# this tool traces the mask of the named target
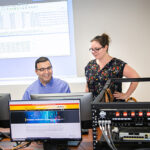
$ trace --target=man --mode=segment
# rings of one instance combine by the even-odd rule
[[[41,57],[37,59],[35,63],[35,71],[38,77],[38,79],[29,86],[26,90],[24,94],[22,99],[24,100],[28,100],[32,99],[30,97],[31,94],[40,94],[57,93],[70,93],[70,89],[68,84],[66,82],[59,79],[55,78],[52,76],[53,72],[52,69],[52,65],[50,61],[47,57]]]

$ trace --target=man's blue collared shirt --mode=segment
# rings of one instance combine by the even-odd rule
[[[65,81],[55,78],[52,77],[52,78],[49,83],[45,84],[47,85],[45,86],[41,83],[39,79],[32,83],[27,89],[24,94],[22,99],[24,100],[28,100],[32,99],[30,97],[31,94],[41,94],[56,93],[70,93],[70,89],[68,84]]]

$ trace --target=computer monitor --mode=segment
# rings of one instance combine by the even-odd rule
[[[93,100],[93,96],[91,92],[74,92],[72,93],[63,93],[47,94],[32,94],[30,95],[32,100],[43,99],[50,99],[48,100],[53,99],[51,100],[56,99],[62,99],[66,98],[64,99],[76,98],[76,99],[80,98],[81,100],[81,121],[82,129],[87,129],[92,128],[92,118],[91,107],[91,103]]]
[[[42,142],[49,141],[62,141],[73,140],[81,140],[81,129],[80,108],[80,99],[66,99],[48,100],[44,99],[46,100],[14,100],[9,102],[10,112],[10,122],[11,140],[14,141],[44,141]]]
[[[9,110],[8,103],[10,99],[11,101],[11,98],[10,93],[0,93],[0,127],[5,128],[9,128]]]

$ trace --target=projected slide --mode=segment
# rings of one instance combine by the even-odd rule
[[[61,2],[39,3],[26,4],[22,5],[18,5],[0,6],[0,39],[1,37],[0,44],[0,58],[11,58],[28,57],[51,56],[66,56],[70,55],[69,31],[68,23],[67,2],[62,0]]]

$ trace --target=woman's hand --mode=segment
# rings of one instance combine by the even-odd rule
[[[128,97],[128,95],[126,93],[114,92],[113,96],[117,99],[127,99]]]

